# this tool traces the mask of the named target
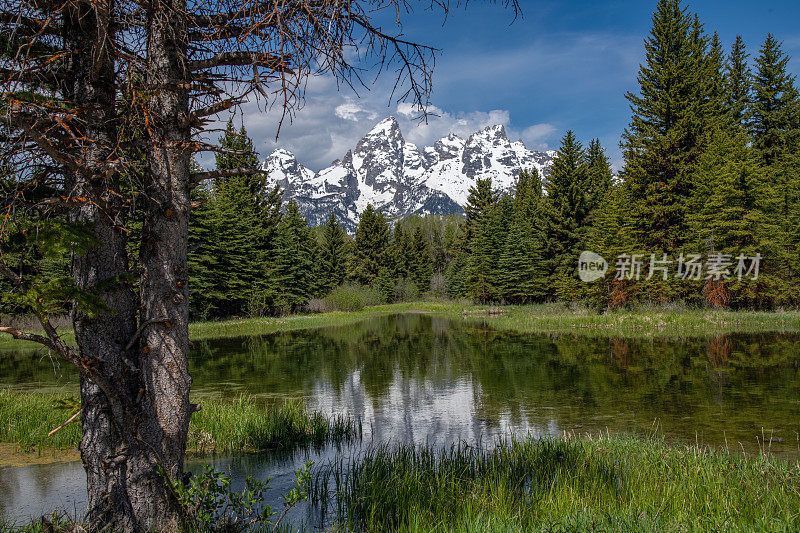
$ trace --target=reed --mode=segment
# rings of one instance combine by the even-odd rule
[[[318,413],[306,411],[301,401],[293,400],[269,404],[249,396],[241,396],[233,400],[200,402],[203,408],[192,416],[189,432],[188,449],[193,452],[206,453],[219,453],[241,451],[261,451],[307,445],[316,445],[361,438],[361,422],[339,417],[328,418]],[[80,421],[76,419],[52,435],[47,434],[69,419],[80,407],[78,399],[66,393],[32,393],[0,390],[0,442],[13,443],[23,452],[41,452],[45,450],[61,450],[77,446],[81,437]]]
[[[308,445],[318,446],[330,442],[341,442],[361,437],[362,430],[360,422],[341,416],[327,418],[316,412],[308,413],[300,400],[290,400],[275,404],[266,405],[248,396],[242,396],[232,401],[224,402],[205,401],[201,410],[193,415],[187,448],[200,453],[221,453],[239,451],[259,451]]]
[[[315,478],[312,494],[315,502],[327,509],[338,529],[362,531],[432,532],[523,531],[660,531],[741,530],[797,531],[800,525],[800,465],[765,455],[750,457],[697,446],[670,446],[660,438],[612,437],[601,438],[527,439],[502,442],[493,447],[456,446],[444,448],[406,446],[373,448],[353,462],[340,461],[321,470]]]

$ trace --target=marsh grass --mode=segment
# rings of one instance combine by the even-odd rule
[[[733,333],[800,333],[800,310],[758,311],[736,311],[693,309],[677,304],[639,306],[630,310],[598,312],[580,305],[574,306],[557,303],[500,307],[502,314],[489,313],[490,306],[475,305],[462,301],[426,301],[379,305],[371,305],[351,311],[335,311],[279,317],[248,318],[190,323],[190,337],[193,341],[258,335],[352,324],[366,319],[403,313],[410,311],[423,311],[500,330],[539,334],[566,334],[588,337],[645,338],[677,338],[711,336]],[[1,335],[0,350],[14,350],[47,351],[30,342],[14,340],[8,335]],[[63,340],[74,345],[74,335],[65,327]]]
[[[50,437],[47,434],[68,420],[81,406],[77,398],[65,393],[40,394],[36,393],[20,393],[0,388],[0,442],[14,443],[23,452],[39,451],[43,448],[58,450],[76,446],[81,436],[80,422],[76,421],[68,425]]]
[[[352,463],[339,462],[321,470],[315,478],[312,495],[316,504],[329,507],[334,526],[347,530],[382,531],[493,531],[682,531],[737,530],[797,531],[800,527],[800,465],[765,455],[751,457],[695,446],[670,446],[660,438],[612,437],[601,438],[527,439],[500,443],[491,449],[462,445],[444,449],[408,446],[374,448]]]
[[[201,410],[193,415],[189,433],[188,448],[198,453],[221,453],[237,451],[259,451],[308,445],[318,446],[331,442],[341,442],[361,437],[362,432],[361,423],[342,416],[327,418],[316,412],[308,413],[300,400],[291,400],[267,406],[245,395],[232,401],[224,402],[205,401]]]
[[[461,302],[422,301],[417,302],[373,306],[352,312],[337,311],[311,315],[299,315],[282,318],[247,319],[223,322],[193,323],[191,329],[192,339],[199,339],[251,335],[344,325],[375,317],[392,315],[412,311],[422,311],[503,331],[539,334],[565,334],[586,337],[647,338],[678,338],[712,336],[733,333],[800,333],[800,311],[792,310],[768,311],[737,311],[690,309],[677,305],[639,307],[633,310],[610,311],[601,313],[582,307],[571,307],[559,303],[501,307],[502,314],[491,313],[489,306],[472,305]]]
[[[361,438],[361,422],[339,417],[327,418],[316,412],[308,413],[301,402],[296,400],[268,404],[248,396],[242,396],[232,400],[212,400],[200,402],[203,408],[192,416],[187,447],[191,452],[206,453],[221,453],[239,451],[261,451],[307,445],[317,445]],[[0,389],[0,442],[12,443],[24,452],[42,452],[46,450],[60,450],[77,447],[81,437],[80,421],[76,420],[48,438],[48,433],[62,424],[79,409],[79,399],[64,393],[26,393]]]
[[[335,288],[323,299],[326,310],[335,311],[360,311],[369,306],[375,306],[381,304],[381,297],[378,289],[374,287],[355,284],[345,284]]]

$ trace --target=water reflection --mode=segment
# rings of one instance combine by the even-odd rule
[[[267,397],[303,397],[310,408],[333,414],[347,414],[362,419],[366,441],[434,443],[490,441],[500,435],[557,435],[563,432],[646,432],[656,425],[671,440],[731,446],[757,452],[762,433],[773,437],[772,452],[797,459],[800,424],[800,371],[798,367],[799,336],[737,335],[710,338],[637,340],[580,338],[569,336],[523,335],[494,331],[467,323],[422,315],[376,318],[344,327],[257,337],[199,342],[191,360],[195,395],[229,397],[237,392]],[[0,471],[0,506],[6,516],[23,501],[47,510],[60,502],[46,496],[53,486],[75,486],[76,464],[47,466],[45,481],[37,484],[32,470]],[[49,359],[33,360],[23,354],[2,354],[0,385],[26,388],[75,385],[76,376],[64,367],[61,378],[55,379]],[[241,476],[249,472],[291,481],[291,471],[305,459],[300,454],[279,460],[269,456],[221,458],[218,464]],[[318,460],[339,452],[328,449],[306,456]]]

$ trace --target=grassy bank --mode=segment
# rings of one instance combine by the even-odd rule
[[[635,338],[640,337],[683,337],[710,336],[734,333],[800,332],[800,311],[742,311],[675,309],[653,307],[600,313],[583,308],[573,308],[560,304],[545,304],[522,306],[492,306],[470,305],[453,302],[421,301],[416,302],[371,306],[359,311],[346,312],[340,311],[279,317],[249,318],[190,323],[190,337],[193,341],[275,333],[351,324],[368,318],[408,312],[424,312],[484,325],[499,330],[516,331],[522,333],[565,334],[592,336]],[[4,334],[0,339],[0,350],[32,349],[37,346],[27,341],[18,341]],[[64,340],[74,342],[71,332],[65,332]]]
[[[515,331],[523,333],[565,334],[599,337],[673,337],[680,338],[738,333],[800,333],[800,311],[775,311],[767,312],[647,308],[599,313],[582,308],[572,309],[560,304],[544,304],[528,306],[488,307],[474,306],[462,308],[447,308],[443,311],[450,317],[477,321],[493,329]]]
[[[600,313],[581,308],[575,309],[559,304],[547,304],[523,306],[492,306],[466,305],[453,302],[421,302],[373,306],[357,312],[336,312],[275,318],[247,319],[192,324],[190,330],[193,340],[263,334],[321,327],[344,325],[372,317],[408,312],[424,312],[484,325],[495,329],[524,333],[569,334],[585,336],[624,337],[682,337],[711,336],[733,333],[800,333],[800,311],[780,311],[768,312],[648,308]]]
[[[202,409],[192,417],[187,448],[192,452],[207,453],[242,451],[257,451],[308,444],[317,445],[327,442],[340,441],[360,436],[361,428],[358,422],[338,417],[329,419],[317,413],[308,413],[300,401],[289,401],[276,404],[266,404],[249,397],[241,397],[234,400],[201,402]],[[81,437],[80,423],[77,419],[49,437],[49,432],[65,423],[79,409],[78,398],[65,394],[23,393],[0,389],[0,442],[13,444],[18,451],[25,453],[42,452],[48,450],[57,451],[76,447]]]
[[[537,440],[531,439],[503,444],[492,450],[463,446],[443,450],[407,446],[374,449],[354,463],[333,465],[316,476],[313,494],[317,502],[327,501],[334,520],[346,529],[358,527],[368,531],[472,532],[485,531],[683,531],[717,530],[734,531],[797,531],[800,527],[800,466],[769,457],[748,457],[696,447],[673,447],[658,439],[614,437],[597,439]]]

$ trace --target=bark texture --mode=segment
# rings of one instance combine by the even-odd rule
[[[75,309],[73,317],[78,350],[83,359],[93,361],[92,367],[81,372],[80,384],[83,436],[80,445],[81,456],[87,475],[88,499],[88,518],[93,531],[108,526],[115,530],[135,530],[137,520],[129,498],[125,460],[128,440],[121,415],[127,416],[125,405],[136,395],[136,373],[125,364],[127,344],[136,331],[136,301],[131,287],[114,282],[128,272],[127,241],[126,234],[117,228],[121,225],[119,200],[107,191],[114,178],[107,165],[117,140],[113,120],[115,94],[114,87],[114,60],[109,51],[99,49],[100,34],[109,28],[101,13],[88,3],[66,4],[64,16],[64,39],[69,52],[68,69],[64,90],[67,98],[76,104],[79,115],[78,129],[89,142],[77,147],[75,157],[82,160],[81,170],[69,176],[69,191],[74,198],[92,199],[70,212],[72,222],[90,224],[94,230],[97,244],[85,255],[75,255],[70,268],[79,288],[98,291],[108,310],[93,318]],[[109,3],[99,8],[109,11],[114,7]],[[89,379],[91,373],[103,378]],[[107,284],[107,290],[97,289]]]
[[[180,136],[173,136],[168,128],[149,155],[154,178],[147,190],[146,218],[141,252],[142,278],[140,299],[123,279],[129,271],[121,196],[114,193],[120,182],[113,163],[117,144],[114,110],[116,83],[109,16],[114,5],[101,2],[68,4],[63,34],[70,53],[64,92],[78,107],[82,132],[88,141],[75,155],[82,160],[81,171],[69,176],[72,197],[93,199],[70,212],[73,221],[92,225],[97,241],[88,254],[73,257],[72,274],[80,288],[96,291],[109,309],[93,318],[76,310],[73,315],[78,350],[83,360],[90,361],[90,367],[81,372],[82,428],[81,455],[87,474],[89,524],[93,531],[173,531],[179,527],[179,510],[165,482],[164,473],[172,480],[181,479],[190,408],[188,397],[190,383],[186,355],[188,348],[188,314],[186,281],[186,252],[188,201],[188,156],[169,147],[182,145]],[[186,103],[185,96],[176,98],[168,91],[155,100],[155,111],[167,110],[160,125],[178,122],[169,111]],[[164,38],[158,28],[171,32],[170,21],[155,16],[155,43]],[[167,51],[157,56],[166,61]]]

